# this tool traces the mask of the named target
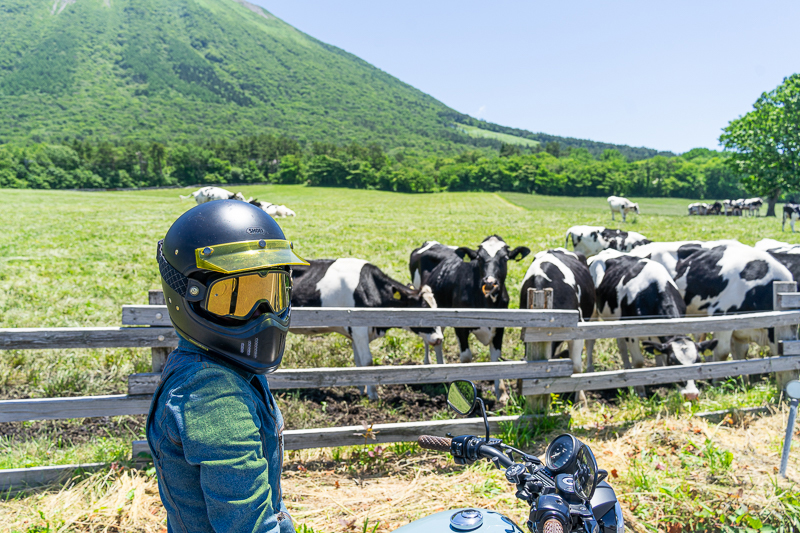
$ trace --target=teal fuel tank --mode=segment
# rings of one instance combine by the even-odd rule
[[[524,533],[522,529],[510,519],[495,511],[477,508],[459,508],[440,512],[417,520],[395,530],[395,533]]]

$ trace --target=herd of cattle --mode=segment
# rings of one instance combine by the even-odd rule
[[[536,253],[521,285],[519,308],[527,308],[527,288],[553,289],[554,309],[578,309],[581,321],[704,316],[772,310],[772,282],[800,280],[800,246],[764,239],[753,248],[733,240],[707,241],[652,242],[639,233],[591,226],[574,226],[567,231],[566,239],[573,249],[559,248]],[[374,265],[359,259],[311,260],[309,267],[294,268],[292,305],[300,307],[506,308],[510,305],[506,282],[509,260],[521,261],[532,252],[525,246],[510,247],[499,235],[487,236],[477,248],[451,246],[428,240],[409,254],[409,270],[413,285],[406,285],[389,277]],[[646,363],[641,349],[656,356],[656,365],[700,363],[702,354],[721,361],[731,353],[735,359],[744,358],[753,341],[777,354],[773,330],[714,331],[714,340],[698,342],[685,335],[640,339],[616,339],[625,368],[642,367]],[[500,360],[504,328],[455,328],[462,363],[472,361],[469,333],[490,349],[490,360]],[[369,342],[384,335],[387,328],[356,327],[324,330],[338,332],[351,338],[357,367],[372,364]],[[435,348],[437,363],[443,364],[441,327],[411,329],[425,341],[425,363],[429,364],[429,345]],[[569,356],[575,373],[584,372],[583,341],[574,340],[561,353],[554,344],[551,357]],[[586,371],[591,373],[593,341],[586,341]],[[697,398],[699,391],[692,381],[682,391],[688,399]],[[495,385],[498,399],[505,395],[500,383]],[[314,334],[323,331],[302,329],[295,333]],[[377,398],[375,388],[367,388],[370,398]]]
[[[179,195],[181,200],[185,200],[190,198],[194,198],[198,205],[211,201],[218,200],[237,200],[247,202],[258,207],[274,218],[281,218],[290,216],[294,217],[297,213],[283,205],[278,205],[252,198],[246,199],[241,192],[233,193],[220,187],[208,186],[200,189],[189,195]]]
[[[743,216],[743,215],[760,216],[760,210],[763,205],[763,200],[760,198],[750,198],[748,199],[724,200],[721,202],[717,201],[711,204],[701,202],[697,203],[693,203],[688,206],[688,214],[704,216],[709,215]]]

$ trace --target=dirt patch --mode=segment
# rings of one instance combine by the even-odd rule
[[[47,420],[41,421],[0,423],[0,436],[15,442],[23,442],[38,438],[47,438],[64,445],[69,445],[73,446],[89,442],[94,438],[103,436],[139,438],[143,435],[146,416],[102,417],[67,420]]]

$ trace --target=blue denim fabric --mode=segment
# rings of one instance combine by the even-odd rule
[[[283,502],[280,481],[283,457],[283,419],[264,376],[254,375],[213,358],[184,339],[180,339],[178,348],[169,355],[147,419],[147,437],[158,475],[159,491],[168,516],[167,532],[196,533],[249,532],[294,533],[294,527]]]

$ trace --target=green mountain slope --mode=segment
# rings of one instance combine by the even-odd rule
[[[385,148],[408,146],[453,152],[459,145],[492,146],[500,144],[498,139],[471,137],[455,126],[455,122],[527,138],[537,135],[522,130],[502,131],[504,127],[471,119],[351,54],[307,36],[262,9],[243,0],[0,0],[0,142],[52,142],[69,138],[154,140],[164,142],[226,138],[263,133],[277,133],[311,141],[378,143]],[[555,137],[565,146],[583,146],[596,153],[611,145]],[[616,147],[631,159],[654,156],[656,150]]]

